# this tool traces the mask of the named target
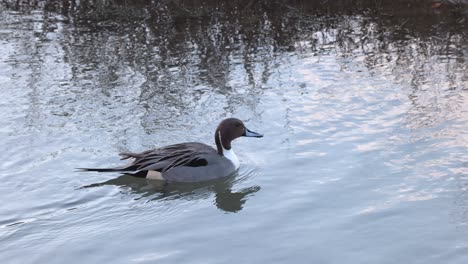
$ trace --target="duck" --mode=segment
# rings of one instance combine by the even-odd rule
[[[122,166],[109,168],[77,168],[83,171],[108,172],[121,173],[131,175],[136,177],[169,182],[195,182],[211,180],[229,176],[236,172],[240,166],[240,162],[232,147],[232,141],[240,137],[247,137],[262,138],[262,134],[249,130],[242,121],[236,118],[228,118],[221,121],[215,131],[215,139],[216,149],[203,143],[195,142],[189,142],[170,145],[138,153],[126,152],[119,153],[121,160],[131,160],[130,163]]]

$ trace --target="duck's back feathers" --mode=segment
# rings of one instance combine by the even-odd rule
[[[205,156],[216,154],[216,151],[210,146],[200,143],[191,142],[189,143],[184,143],[172,145],[150,151],[146,151],[142,153],[130,155],[127,153],[121,153],[120,155],[125,158],[133,157],[135,160],[130,166],[135,170],[155,170],[164,172],[176,167],[182,166],[195,167],[208,165]]]
[[[125,166],[110,168],[82,168],[87,171],[110,172],[118,172],[131,174],[140,177],[147,177],[151,171],[156,171],[161,173],[164,180],[179,181],[194,181],[209,179],[228,175],[219,175],[220,172],[233,172],[232,165],[230,161],[218,154],[215,149],[205,144],[193,142],[181,143],[139,153],[134,153],[124,152],[119,154],[123,160],[128,159],[134,159],[131,163]]]

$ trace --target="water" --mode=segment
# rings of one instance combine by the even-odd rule
[[[168,1],[63,1],[3,1],[0,6],[0,143],[2,147],[0,171],[0,263],[426,263],[466,263],[468,259],[468,62],[468,17],[465,6],[443,3],[439,8],[426,1],[336,1],[332,3],[287,1]],[[74,167],[119,165],[117,152],[127,150],[137,151],[184,141],[198,141],[213,144],[214,130],[220,120],[233,116],[243,119],[250,129],[266,134],[262,139],[239,138],[233,145],[241,160],[239,175],[211,182],[160,187],[157,183],[118,175],[76,172]]]

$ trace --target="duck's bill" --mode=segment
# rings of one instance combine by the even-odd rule
[[[246,128],[243,136],[248,137],[255,137],[259,138],[263,137],[263,134],[262,134],[255,132],[252,131]]]

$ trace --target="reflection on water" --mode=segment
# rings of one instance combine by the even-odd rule
[[[392,263],[396,261],[407,263],[467,263],[467,226],[468,94],[468,18],[466,1],[396,0],[277,1],[153,0],[128,1],[80,0],[43,1],[5,0],[0,2],[0,135],[2,162],[0,166],[0,199],[4,201],[0,217],[0,263],[60,263],[78,260],[92,263],[121,262],[147,262],[153,258],[170,263],[244,262],[249,263],[301,263],[306,259],[319,263]],[[75,173],[74,168],[84,165],[98,167],[112,163],[118,152],[143,150],[180,142],[195,141],[213,144],[213,133],[219,121],[230,116],[241,118],[250,127],[267,132],[263,141],[236,140],[234,147],[241,160],[241,173],[235,177],[201,184],[157,186],[154,182],[121,176]],[[256,173],[243,173],[244,168],[252,168]]]
[[[30,71],[29,85],[32,90],[27,101],[30,106],[29,126],[37,127],[53,120],[44,120],[37,124],[40,115],[52,114],[63,118],[89,111],[97,106],[103,109],[99,114],[106,116],[106,111],[131,102],[128,112],[139,117],[147,134],[162,126],[170,127],[175,116],[182,119],[194,113],[201,116],[205,113],[200,108],[206,106],[228,109],[247,107],[248,111],[256,112],[258,98],[269,85],[270,79],[279,66],[287,62],[291,53],[300,56],[324,56],[331,53],[336,53],[344,70],[354,67],[356,55],[372,74],[387,75],[397,83],[402,82],[412,90],[407,94],[412,104],[409,110],[408,126],[415,128],[435,124],[446,118],[448,113],[461,110],[463,99],[459,93],[465,86],[467,78],[466,50],[467,16],[464,8],[446,4],[437,9],[432,9],[429,1],[362,1],[345,4],[353,1],[332,1],[326,5],[319,1],[284,1],[272,3],[265,1],[238,1],[220,4],[216,1],[132,1],[62,1],[3,1],[8,11],[2,12],[3,23],[14,29],[18,23],[27,23],[24,29],[33,32],[32,40],[26,32],[14,35],[4,32],[4,38],[17,38],[19,52],[32,55],[26,66]],[[48,92],[41,90],[41,78],[55,79],[61,87],[48,95],[51,113],[43,112],[40,95]],[[41,70],[49,67],[48,54],[54,54],[54,61],[63,65],[62,73],[46,73]],[[88,101],[99,97],[99,104],[93,103],[74,105],[75,101]],[[6,61],[14,67],[22,62],[19,56]],[[442,110],[435,115],[426,108],[438,107]],[[127,89],[128,83],[134,84],[135,89]],[[237,76],[246,78],[246,85]],[[127,118],[121,122],[133,122]]]
[[[103,182],[87,185],[80,188],[87,188],[98,187],[108,185],[118,186],[124,190],[129,189],[133,193],[142,195],[138,199],[147,199],[151,201],[182,199],[204,199],[212,193],[215,193],[215,205],[220,209],[227,212],[236,212],[241,210],[248,197],[260,190],[260,186],[255,186],[244,188],[238,191],[232,191],[232,186],[236,181],[236,175],[230,177],[196,183],[169,183],[157,180],[137,178],[129,175],[122,175],[117,178],[111,179]]]

